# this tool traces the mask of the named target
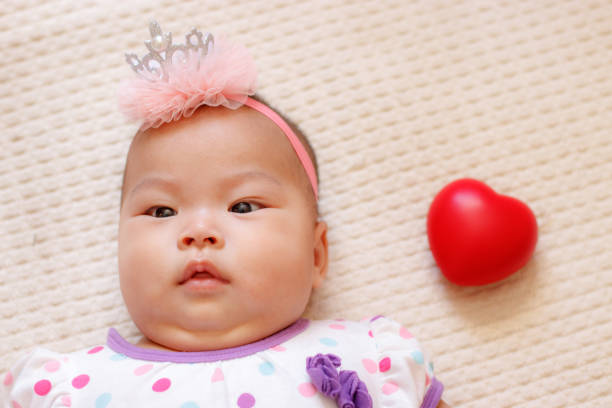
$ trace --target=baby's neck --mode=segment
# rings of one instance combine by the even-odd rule
[[[142,336],[140,340],[136,343],[136,345],[143,348],[150,349],[165,351],[176,351],[153,342],[144,336]]]
[[[305,318],[300,318],[288,326],[276,332],[260,337],[254,337],[243,343],[231,344],[224,348],[218,341],[214,343],[221,346],[217,348],[206,348],[189,350],[199,352],[213,352],[223,350],[226,352],[232,349],[239,350],[238,353],[244,355],[269,348],[288,340],[304,331],[309,325],[309,320]],[[135,347],[151,350],[166,352],[184,352],[188,350],[182,350],[168,347],[153,341],[145,336],[143,336],[135,343]]]

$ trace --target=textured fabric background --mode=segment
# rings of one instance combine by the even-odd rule
[[[356,318],[383,313],[410,327],[435,358],[437,375],[446,385],[445,399],[456,407],[612,407],[612,180],[612,3],[608,1],[406,1],[204,1],[2,0],[0,7],[0,36],[3,45],[0,63],[0,306],[0,372],[37,344],[63,352],[104,341],[108,326],[114,326],[132,341],[138,335],[122,303],[116,272],[116,248],[119,190],[125,153],[136,126],[126,122],[116,109],[116,84],[133,73],[124,62],[124,51],[143,53],[150,18],[156,19],[180,41],[192,26],[226,35],[250,48],[260,71],[260,94],[302,126],[318,152],[321,176],[321,211],[330,226],[331,263],[327,285],[314,297],[308,316]],[[460,288],[446,282],[434,264],[426,238],[426,215],[433,196],[446,184],[460,177],[480,178],[498,191],[528,203],[538,218],[540,236],[534,257],[524,269],[501,283],[479,288]]]

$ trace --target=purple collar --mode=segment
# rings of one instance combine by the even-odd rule
[[[113,328],[109,329],[107,340],[107,345],[114,351],[134,359],[161,362],[188,363],[211,362],[238,358],[247,356],[270,348],[278,345],[290,339],[303,332],[309,326],[309,320],[303,318],[298,320],[286,328],[270,336],[252,343],[236,347],[224,349],[198,352],[187,352],[165,351],[139,347],[128,342]]]

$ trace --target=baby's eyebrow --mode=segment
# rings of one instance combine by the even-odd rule
[[[265,172],[257,170],[247,170],[232,174],[224,179],[229,185],[238,185],[245,182],[252,180],[261,179],[272,183],[282,188],[282,183],[275,177]]]
[[[233,187],[252,180],[263,180],[282,187],[282,183],[275,177],[265,172],[257,170],[247,170],[232,174],[224,178],[224,182],[228,187]],[[158,176],[149,176],[142,179],[129,193],[129,195],[133,195],[139,190],[150,188],[159,188],[167,190],[176,190],[179,188],[178,184],[169,179]]]
[[[174,182],[168,179],[156,176],[150,176],[144,178],[131,190],[129,194],[132,195],[139,190],[146,188],[160,188],[168,190],[174,190],[178,187]]]

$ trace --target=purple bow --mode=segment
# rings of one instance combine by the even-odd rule
[[[336,400],[338,407],[343,408],[372,408],[372,401],[365,384],[359,378],[355,371],[342,370],[338,373],[337,369],[341,364],[341,360],[338,356],[331,354],[319,354],[307,358],[306,363],[306,370],[311,378],[313,384],[317,389],[321,393]]]

